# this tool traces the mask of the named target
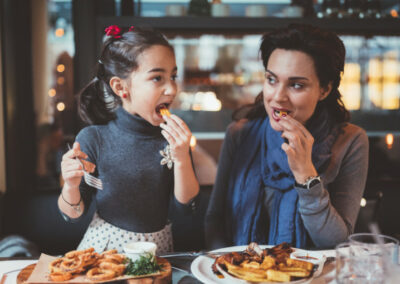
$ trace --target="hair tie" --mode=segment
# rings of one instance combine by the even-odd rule
[[[102,65],[103,65],[103,63],[99,58],[98,63]]]
[[[122,32],[121,28],[116,25],[112,25],[108,27],[105,30],[105,32],[107,36],[111,36],[116,39],[122,38],[121,37],[121,30]]]

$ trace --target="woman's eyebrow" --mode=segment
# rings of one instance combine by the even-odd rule
[[[271,71],[267,69],[265,71],[271,74],[272,76],[277,77],[276,74],[275,74]]]
[[[289,80],[293,81],[298,80],[304,80],[308,81],[310,80],[306,77],[297,76],[295,77],[289,77]]]
[[[154,68],[146,72],[148,73],[161,72],[165,73],[167,71],[163,68]],[[177,71],[177,67],[175,66],[172,71],[172,72]]]

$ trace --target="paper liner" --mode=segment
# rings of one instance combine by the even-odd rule
[[[161,275],[161,272],[156,273],[137,276],[126,275],[117,277],[111,280],[97,281],[90,280],[86,278],[85,274],[79,274],[74,278],[67,281],[58,282],[50,280],[48,276],[50,272],[49,269],[49,264],[54,260],[58,258],[44,254],[41,255],[32,273],[29,278],[25,283],[87,283],[105,283],[118,281],[130,279],[141,278],[156,276]]]

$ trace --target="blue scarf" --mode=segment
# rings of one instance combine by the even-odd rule
[[[231,234],[233,245],[245,245],[253,241],[262,244],[267,243],[273,245],[283,242],[287,242],[299,248],[305,248],[307,235],[299,210],[298,194],[294,186],[294,178],[287,161],[287,157],[281,146],[284,141],[280,132],[275,131],[270,125],[268,117],[249,121],[243,128],[243,139],[235,154],[229,183],[227,209],[227,229]],[[319,173],[331,156],[330,150],[336,137],[336,131],[330,131],[326,113],[322,113],[309,130],[315,139],[312,157],[313,162]],[[268,220],[263,205],[265,197],[265,186],[275,189],[273,196],[271,215]]]

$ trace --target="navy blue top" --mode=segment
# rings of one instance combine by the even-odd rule
[[[152,125],[140,117],[129,114],[121,106],[116,112],[116,119],[111,121],[106,125],[92,125],[81,130],[76,139],[80,144],[81,150],[88,155],[88,160],[97,165],[94,175],[99,177],[103,183],[103,190],[98,190],[90,187],[82,181],[80,190],[87,209],[94,196],[99,216],[108,222],[123,229],[135,232],[147,233],[161,230],[167,223],[169,201],[174,187],[174,178],[173,169],[168,169],[167,165],[160,165],[161,158],[160,151],[168,144],[161,132],[161,128]]]

